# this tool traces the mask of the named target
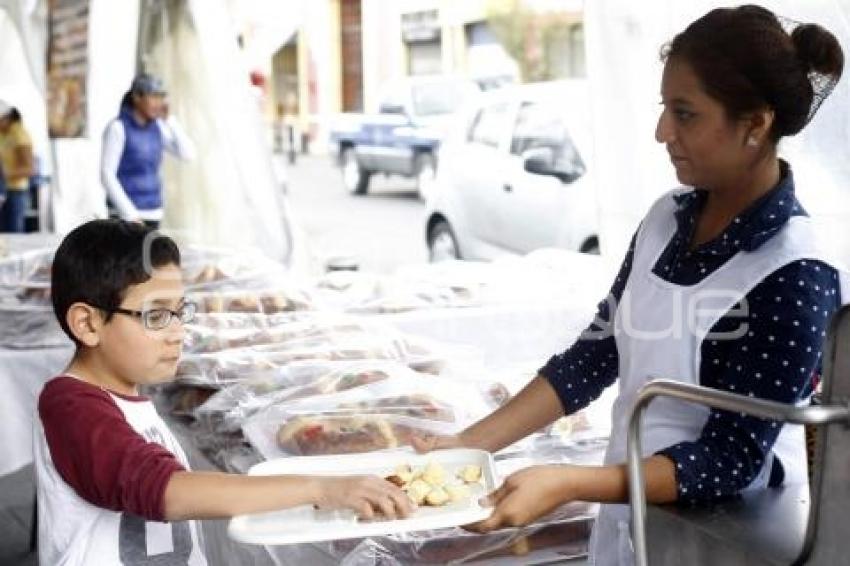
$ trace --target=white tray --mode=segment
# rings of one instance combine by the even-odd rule
[[[496,488],[499,484],[492,455],[486,451],[467,449],[438,450],[421,456],[408,448],[369,453],[329,456],[283,458],[269,461],[253,466],[248,475],[296,474],[301,475],[356,475],[373,474],[384,477],[392,474],[396,466],[407,463],[414,467],[421,467],[430,462],[440,463],[449,473],[466,465],[479,465],[482,470],[482,481],[480,485],[471,484],[471,495],[466,501],[449,504],[443,507],[419,507],[410,518],[396,520],[360,522],[351,511],[319,511],[310,506],[302,506],[286,510],[234,517],[230,522],[228,530],[230,538],[244,543],[270,545],[280,545],[377,536],[405,532],[453,527],[481,521],[490,515],[492,509],[480,506],[479,499]]]

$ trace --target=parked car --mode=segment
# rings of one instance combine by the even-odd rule
[[[385,86],[381,96],[377,114],[345,114],[330,133],[331,153],[336,157],[341,168],[344,187],[352,194],[365,195],[368,191],[370,178],[377,173],[415,178],[418,190],[423,198],[435,176],[437,168],[437,151],[441,140],[451,123],[452,116],[466,101],[480,93],[480,88],[471,80],[450,76],[439,75],[410,77],[394,81]]]
[[[590,130],[588,98],[584,81],[570,80],[505,88],[482,96],[466,113],[457,130],[445,140],[440,152],[440,166],[432,194],[427,202],[425,234],[432,261],[447,259],[490,259],[506,253],[524,254],[543,247],[556,247],[599,254],[598,222]]]

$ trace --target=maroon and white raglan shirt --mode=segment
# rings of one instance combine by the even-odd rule
[[[123,565],[206,566],[195,521],[164,522],[164,494],[171,474],[188,469],[188,462],[184,452],[147,397],[119,395],[65,374],[45,384],[38,402],[39,419],[35,419],[34,449],[38,499],[39,558],[41,564],[55,566]]]

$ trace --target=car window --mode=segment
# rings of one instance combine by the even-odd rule
[[[552,148],[555,160],[560,168],[564,168],[568,171],[584,172],[585,166],[578,149],[575,145],[562,118],[558,117],[556,111],[539,104],[527,103],[520,108],[514,128],[511,141],[511,153],[519,156],[529,150],[537,148]]]
[[[442,82],[424,83],[416,85],[412,88],[413,110],[416,116],[430,116],[455,113],[475,91],[475,87],[470,83],[459,81],[444,81]]]
[[[468,137],[468,141],[494,147],[499,147],[499,142],[503,135],[508,117],[509,103],[499,103],[484,108],[479,111],[471,126]]]

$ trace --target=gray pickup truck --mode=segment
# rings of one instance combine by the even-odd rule
[[[365,195],[368,191],[370,179],[374,174],[397,175],[415,179],[418,192],[423,198],[427,195],[436,173],[437,153],[441,139],[450,125],[454,113],[481,91],[474,81],[448,76],[418,76],[395,80],[384,87],[377,114],[343,114],[330,134],[331,151],[341,168],[344,187],[353,195]]]

